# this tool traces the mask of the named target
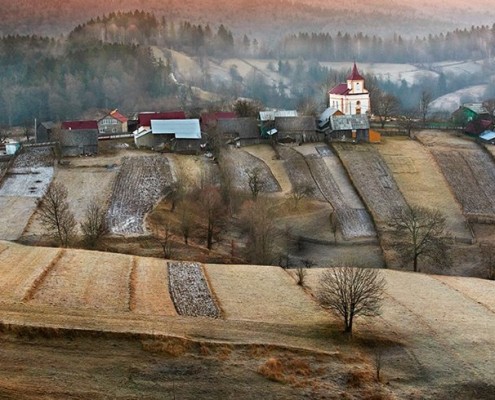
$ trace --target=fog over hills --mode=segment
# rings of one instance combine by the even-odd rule
[[[373,0],[366,2],[351,0],[344,3],[325,0],[202,0],[108,0],[104,2],[97,0],[45,0],[41,2],[36,0],[0,0],[3,15],[0,24],[0,34],[4,35],[13,33],[26,34],[56,35],[68,33],[74,26],[93,18],[116,11],[145,10],[174,21],[187,20],[193,23],[225,24],[238,34],[246,33],[261,38],[278,38],[288,33],[302,31],[338,33],[338,31],[351,33],[360,32],[367,34],[385,36],[397,33],[406,36],[420,36],[483,24],[492,25],[495,21],[495,12],[491,0],[444,0],[433,2],[420,0],[412,3],[401,0]]]

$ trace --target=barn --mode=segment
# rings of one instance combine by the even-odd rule
[[[330,140],[335,140],[357,142],[370,142],[370,128],[369,121],[366,115],[332,115],[330,118],[330,125],[331,129],[327,134],[327,138]],[[376,141],[374,136],[371,141]]]
[[[274,127],[277,132],[277,141],[294,141],[299,143],[310,142],[310,141],[315,142],[323,139],[323,137],[319,138],[316,129],[316,121],[314,117],[310,116],[302,116],[298,117],[275,117],[275,122]]]
[[[155,149],[163,147],[180,153],[195,154],[199,153],[202,136],[200,128],[199,119],[178,119],[176,120],[150,120],[150,128],[142,127],[137,130],[134,135],[135,143],[137,147],[145,147]]]
[[[62,123],[59,140],[60,142],[61,152],[62,156],[69,156],[90,155],[98,153],[98,126],[97,121],[91,120],[87,121],[67,121]]]
[[[240,146],[244,146],[262,143],[258,122],[255,118],[245,117],[243,118],[227,119],[217,120],[217,132],[224,140],[234,142]]]

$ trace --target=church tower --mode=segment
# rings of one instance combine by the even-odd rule
[[[365,88],[364,79],[359,72],[356,63],[354,63],[351,73],[347,78],[347,83],[343,83],[336,86],[329,91],[329,107],[335,108],[347,115],[368,114],[371,112],[370,107],[370,102],[369,93]]]

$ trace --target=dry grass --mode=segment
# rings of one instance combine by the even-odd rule
[[[235,265],[231,266],[210,264],[205,266],[211,285],[219,300],[226,319],[233,319],[287,323],[316,323],[325,318],[324,313],[309,298],[283,268],[246,265]]]
[[[0,196],[0,209],[5,210],[2,214],[0,228],[0,240],[16,240],[21,237],[29,221],[37,206],[35,198],[29,197],[10,197]]]
[[[456,237],[471,239],[471,233],[467,228],[465,219],[459,206],[438,166],[426,148],[416,141],[398,137],[396,138],[388,137],[382,140],[382,144],[376,147],[388,165],[399,188],[409,205],[424,206],[440,210],[447,218],[448,230]]]
[[[52,261],[57,259],[60,249],[28,248],[10,243],[2,245],[5,249],[0,252],[0,297],[1,301],[6,302],[14,301],[19,302],[24,300],[28,294],[32,292],[32,288],[43,274],[52,266]]]
[[[132,311],[141,314],[164,315],[172,316],[177,315],[168,290],[168,273],[166,261],[162,259],[146,258],[135,258],[134,277],[134,291]]]
[[[65,254],[47,275],[44,283],[32,297],[32,303],[40,305],[50,305],[59,307],[93,309],[103,311],[128,311],[129,305],[129,278],[131,270],[132,257],[107,253],[73,250]]]

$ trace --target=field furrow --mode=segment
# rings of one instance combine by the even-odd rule
[[[313,176],[323,194],[335,210],[337,219],[344,238],[349,239],[364,237],[374,236],[375,234],[371,219],[364,207],[358,209],[354,209],[350,207],[344,195],[336,181],[333,177],[332,171],[329,170],[324,160],[318,156],[307,156],[306,159]]]
[[[107,312],[124,312],[129,311],[129,283],[132,260],[131,256],[106,253],[74,250],[65,254],[47,275],[44,282],[32,296],[31,304],[46,305],[71,308],[92,309]]]
[[[313,193],[311,197],[318,200],[325,201],[325,199],[313,178],[303,155],[299,153],[292,148],[280,145],[278,147],[278,151],[284,161],[285,169],[286,170],[290,181],[293,187],[306,185],[311,189]]]
[[[13,244],[9,244],[4,250],[0,252],[0,301],[14,301],[19,302],[23,300],[35,282],[51,264],[52,260],[56,259],[60,249],[49,249],[30,247],[26,248]]]
[[[144,220],[146,213],[150,211],[163,195],[164,191],[173,181],[170,165],[165,157],[161,156],[143,156],[141,157],[126,157],[124,158],[114,185],[110,205],[107,216],[111,232],[121,234],[137,234],[144,233]]]
[[[144,258],[136,258],[133,277],[131,281],[133,297],[131,307],[131,311],[141,314],[163,315],[172,316],[177,315],[169,293],[168,276],[168,270],[166,261],[162,259]]]
[[[380,153],[388,166],[402,194],[410,205],[421,206],[439,210],[443,213],[446,218],[448,232],[457,238],[472,239],[472,235],[467,227],[466,220],[459,205],[437,163],[427,147],[417,141],[399,137],[387,137],[377,149]]]
[[[445,177],[466,214],[474,214],[493,215],[495,211],[494,205],[483,188],[478,181],[478,177],[471,167],[474,161],[472,158],[478,159],[478,154],[467,155],[463,152],[455,150],[432,150],[432,153],[435,157]],[[493,167],[489,163],[486,168]],[[484,174],[486,179],[491,179]]]
[[[168,262],[169,284],[169,290],[177,311],[179,315],[199,317],[200,316],[217,318],[221,316],[221,313],[213,298],[209,287],[200,264],[189,262]]]
[[[387,223],[391,218],[396,208],[403,208],[407,206],[406,202],[395,181],[387,165],[377,150],[370,145],[363,145],[356,146],[351,144],[337,143],[333,144],[349,173],[354,184],[371,211],[375,219],[379,223]]]

